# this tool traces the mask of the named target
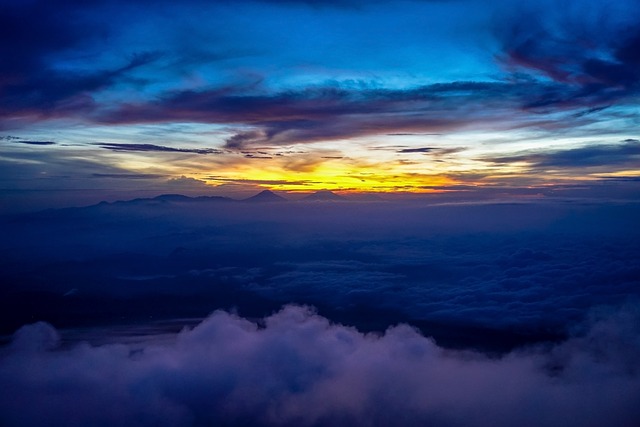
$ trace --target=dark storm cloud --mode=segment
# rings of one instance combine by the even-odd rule
[[[210,148],[184,148],[163,146],[152,144],[140,144],[118,143],[95,143],[102,148],[118,152],[174,152],[200,154],[221,154],[222,150]]]
[[[529,163],[531,168],[541,169],[558,167],[567,168],[578,168],[608,166],[634,166],[639,164],[640,160],[640,140],[628,139],[617,144],[605,145],[593,145],[572,149],[538,153],[529,153],[512,156],[487,159],[498,164],[508,164],[518,162],[524,162]]]
[[[637,398],[640,394],[638,311],[632,307],[600,318],[575,337],[549,348],[515,352],[495,360],[478,353],[445,351],[410,327],[402,325],[390,328],[383,334],[365,335],[352,328],[336,325],[302,307],[290,306],[264,320],[260,325],[221,310],[164,344],[149,337],[137,344],[79,345],[56,351],[59,333],[49,325],[40,323],[23,327],[15,335],[12,345],[1,354],[0,381],[12,392],[0,394],[0,421],[8,427],[114,425],[203,426],[207,425],[304,426],[400,425],[461,426],[534,426],[635,425],[640,419]]]

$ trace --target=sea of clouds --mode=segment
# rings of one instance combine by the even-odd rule
[[[0,426],[393,426],[637,426],[640,422],[640,280],[637,220],[640,207],[635,203],[556,202],[428,205],[422,203],[252,204],[158,200],[154,199],[47,212],[1,220],[0,265],[0,324],[6,345],[0,347]],[[156,327],[156,321],[203,317],[214,313],[178,333]]]
[[[636,426],[640,420],[640,310],[632,305],[613,311],[595,313],[575,335],[562,343],[520,349],[495,358],[472,350],[458,351],[443,349],[411,327],[400,324],[381,333],[363,334],[354,328],[332,323],[306,306],[289,306],[261,320],[249,320],[225,311],[216,311],[194,328],[185,328],[170,341],[148,337],[136,343],[95,345],[84,343],[60,346],[60,332],[44,322],[23,326],[0,355],[0,424],[4,426],[210,426],[215,425],[270,426],[387,426],[391,425],[424,426]]]

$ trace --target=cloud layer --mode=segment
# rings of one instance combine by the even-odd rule
[[[615,306],[640,297],[639,242],[636,224],[640,209],[637,203],[596,202],[592,200],[505,202],[460,203],[456,198],[394,202],[320,202],[244,203],[212,197],[192,198],[172,195],[143,199],[8,218],[0,224],[2,235],[0,268],[0,326],[5,334],[34,319],[46,320],[58,326],[76,326],[127,319],[133,322],[149,318],[202,317],[217,308],[235,308],[245,316],[263,316],[285,303],[313,304],[325,317],[368,330],[381,330],[400,321],[415,325],[443,345],[504,351],[523,344],[561,338],[595,306]],[[197,185],[186,178],[172,184],[177,187]]]
[[[178,426],[233,425],[270,426],[424,425],[437,426],[568,426],[635,425],[640,419],[637,399],[640,394],[640,347],[637,310],[629,308],[596,321],[586,332],[552,348],[521,351],[495,360],[473,352],[447,352],[405,325],[396,326],[379,335],[365,335],[352,328],[336,325],[302,307],[290,306],[258,323],[224,312],[216,312],[194,328],[183,330],[171,343],[155,343],[152,336],[137,344],[112,344],[95,347],[85,344],[54,350],[58,333],[44,322],[23,327],[16,333],[13,344],[1,355],[0,379],[8,391],[0,396],[0,419],[5,426],[118,426],[139,425]]]

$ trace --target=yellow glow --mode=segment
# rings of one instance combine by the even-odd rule
[[[278,167],[268,168],[253,168],[246,165],[236,170],[224,171],[218,171],[215,178],[205,180],[210,184],[219,184],[231,181],[258,184],[269,189],[285,191],[311,191],[324,189],[333,190],[346,190],[366,192],[415,191],[419,192],[432,191],[429,187],[436,187],[454,184],[454,181],[444,176],[433,174],[406,173],[395,170],[378,170],[368,167],[354,167],[343,163],[333,162],[325,162],[312,170],[304,171],[288,171]]]
[[[532,173],[532,166],[528,161],[494,162],[478,148],[478,144],[467,143],[468,149],[455,150],[463,142],[457,142],[449,148],[441,139],[442,148],[428,148],[423,151],[405,150],[404,141],[363,141],[336,141],[299,146],[267,147],[246,151],[229,151],[211,155],[194,155],[190,153],[147,152],[143,153],[106,153],[102,155],[106,162],[128,171],[171,177],[183,176],[203,181],[214,187],[229,184],[244,186],[245,191],[260,187],[272,190],[310,192],[324,189],[347,192],[438,192],[447,191],[446,187],[455,185],[476,186],[496,185],[543,186],[549,183],[570,183],[579,180],[601,179],[605,177],[640,176],[639,169],[587,175],[579,174],[574,170],[546,170],[542,173]],[[432,140],[424,140],[418,147],[430,147]],[[494,157],[509,156],[498,152]],[[228,191],[228,187],[221,187],[220,191]]]

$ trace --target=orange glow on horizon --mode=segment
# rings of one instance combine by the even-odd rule
[[[251,184],[277,191],[311,191],[326,190],[363,193],[374,192],[431,192],[438,191],[440,187],[459,184],[460,183],[446,176],[432,174],[406,173],[395,171],[380,171],[373,172],[369,169],[355,170],[350,171],[345,168],[335,166],[331,168],[323,167],[310,171],[293,172],[280,169],[266,169],[235,171],[220,171],[217,177],[209,177],[204,180],[211,185],[218,185],[226,183]]]

